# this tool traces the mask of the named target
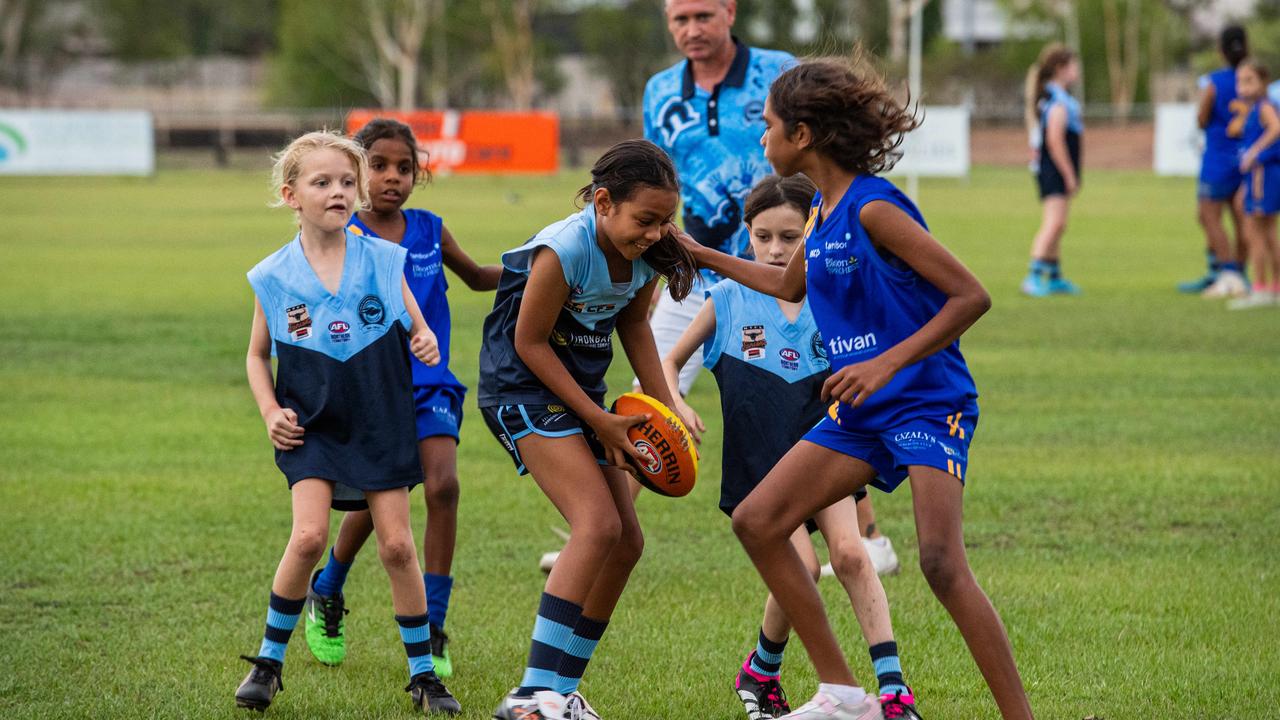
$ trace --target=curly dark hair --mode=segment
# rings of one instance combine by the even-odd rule
[[[648,187],[679,192],[679,184],[676,172],[670,159],[664,151],[650,141],[637,139],[619,142],[610,148],[596,161],[591,170],[592,182],[579,191],[578,198],[581,203],[590,203],[597,189],[604,188],[608,191],[613,202],[619,204],[628,200],[640,189]],[[696,262],[688,250],[670,233],[662,237],[642,254],[644,261],[667,280],[668,290],[675,301],[683,300],[691,292],[698,273]]]
[[[789,137],[801,123],[807,126],[814,139],[811,148],[831,159],[844,169],[855,174],[878,174],[891,169],[901,155],[896,151],[906,133],[918,127],[921,121],[916,110],[910,109],[910,100],[900,104],[877,72],[857,54],[852,61],[824,59],[806,61],[780,75],[770,87],[769,102],[772,110],[782,121]]]
[[[415,185],[421,182],[430,182],[431,174],[420,161],[417,140],[411,128],[407,125],[395,119],[386,117],[379,117],[370,121],[365,125],[353,136],[354,140],[364,147],[366,151],[370,150],[376,141],[386,139],[402,141],[408,146],[413,164],[413,181]]]

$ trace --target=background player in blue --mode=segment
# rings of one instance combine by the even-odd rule
[[[438,336],[440,362],[431,366],[413,360],[412,367],[418,446],[424,478],[427,524],[423,539],[424,579],[427,596],[434,667],[440,677],[452,676],[452,662],[445,625],[453,581],[451,573],[455,545],[459,491],[457,472],[457,451],[465,387],[449,369],[451,323],[444,266],[454,272],[473,290],[495,290],[501,270],[499,265],[479,266],[457,243],[438,215],[419,209],[402,210],[424,170],[419,161],[415,138],[409,127],[392,119],[378,118],[364,126],[354,138],[370,154],[370,208],[360,210],[347,227],[355,234],[384,238],[407,249],[404,274],[426,320]],[[306,612],[306,639],[315,657],[326,664],[338,665],[345,658],[344,582],[356,554],[374,528],[367,509],[347,513],[326,564],[312,580]],[[352,500],[349,509],[365,506],[362,500]]]
[[[237,706],[265,710],[281,686],[281,672],[287,643],[301,613],[311,572],[324,550],[335,484],[362,490],[378,528],[378,552],[390,579],[396,618],[409,660],[411,697],[423,711],[456,714],[461,709],[432,670],[424,587],[418,568],[409,516],[408,489],[422,481],[413,434],[411,378],[406,345],[419,360],[430,365],[440,361],[436,338],[425,322],[403,275],[406,250],[388,243],[351,234],[344,229],[353,210],[367,203],[367,162],[361,146],[331,133],[310,133],[295,140],[278,156],[273,177],[284,204],[294,209],[301,230],[295,239],[248,272],[256,299],[246,366],[250,385],[292,493],[293,530],[273,581],[265,631],[258,655],[248,659],[254,667],[236,691]],[[272,381],[272,347],[278,359],[277,377]]]
[[[546,228],[523,245],[503,255],[504,271],[492,311],[485,321],[480,363],[479,404],[488,426],[513,459],[520,474],[528,472],[571,527],[569,540],[548,578],[540,602],[527,665],[521,684],[503,700],[493,715],[500,720],[558,720],[562,717],[598,718],[576,688],[643,548],[643,538],[623,469],[641,458],[625,433],[644,416],[618,416],[604,410],[605,374],[611,362],[614,329],[646,392],[667,404],[671,403],[646,317],[659,273],[667,278],[669,291],[679,298],[691,290],[697,271],[692,258],[666,230],[678,205],[678,183],[669,158],[648,141],[632,140],[613,145],[591,168],[592,182],[581,190],[582,211]]]
[[[784,66],[794,63],[794,57],[784,52],[746,46],[731,34],[736,12],[735,0],[667,0],[664,4],[667,25],[676,46],[685,59],[654,75],[646,85],[643,98],[644,135],[670,155],[680,178],[684,229],[701,244],[735,255],[748,250],[742,230],[742,208],[745,197],[755,183],[772,171],[756,141],[763,130],[761,114],[768,87]],[[678,304],[668,296],[659,297],[650,322],[660,354],[666,355],[702,305],[704,293],[697,291]],[[687,394],[701,366],[699,350],[681,370],[681,392]]]
[[[1033,111],[1038,118],[1041,142],[1036,174],[1042,209],[1041,225],[1033,240],[1029,272],[1021,287],[1023,293],[1033,297],[1041,297],[1053,294],[1079,294],[1079,288],[1062,275],[1060,259],[1062,238],[1065,233],[1071,200],[1079,190],[1083,122],[1079,103],[1067,90],[1078,80],[1080,72],[1078,59],[1072,51],[1059,44],[1050,44],[1043,49],[1037,63],[1031,70],[1033,81],[1028,83],[1028,115]]]
[[[976,389],[958,347],[958,337],[990,307],[990,297],[971,272],[930,235],[916,206],[889,182],[875,175],[891,165],[895,147],[917,123],[874,72],[833,61],[814,61],[785,72],[772,85],[766,109],[765,155],[781,175],[805,174],[822,192],[809,222],[805,243],[784,270],[727,256],[681,236],[701,265],[767,294],[794,302],[807,295],[833,369],[821,393],[837,402],[829,415],[789,452],[733,513],[734,530],[806,647],[821,683],[815,699],[787,717],[796,720],[866,720],[880,717],[879,709],[858,686],[828,623],[817,588],[787,538],[812,514],[870,483],[888,491],[910,477],[923,575],[959,628],[1005,719],[1033,717],[1001,620],[968,567],[962,531],[962,494],[969,445],[976,425]]]
[[[1191,293],[1207,292],[1209,298],[1241,294],[1245,289],[1240,260],[1245,248],[1243,219],[1240,192],[1242,177],[1238,167],[1241,135],[1248,106],[1237,100],[1236,68],[1248,53],[1247,37],[1243,27],[1232,25],[1222,29],[1218,49],[1228,65],[1200,78],[1198,124],[1205,132],[1205,144],[1197,189],[1198,219],[1206,234],[1208,269],[1203,278],[1179,284],[1179,291]],[[1237,241],[1234,248],[1223,226],[1223,210],[1228,210],[1232,216]]]
[[[1253,283],[1250,294],[1231,302],[1228,307],[1232,309],[1245,309],[1274,306],[1280,287],[1280,249],[1277,245],[1276,230],[1276,215],[1280,210],[1280,141],[1280,115],[1275,104],[1268,98],[1266,91],[1269,74],[1266,68],[1253,59],[1246,59],[1237,66],[1237,84],[1240,100],[1251,106],[1243,132],[1241,157],[1238,168],[1244,175],[1244,207],[1246,214],[1246,236]]]
[[[724,423],[720,509],[729,515],[792,446],[825,415],[826,405],[819,395],[831,367],[813,316],[806,302],[792,303],[747,288],[731,279],[712,285],[702,309],[662,364],[673,399],[687,427],[699,417],[677,392],[678,370],[697,347],[705,344],[704,363],[718,379]],[[790,542],[816,580],[820,569],[809,532],[818,528],[826,541],[836,575],[846,589],[870,650],[880,684],[880,701],[886,717],[916,719],[913,694],[905,684],[883,586],[860,537],[854,497],[845,497],[819,512],[791,535]],[[755,186],[744,204],[744,219],[749,228],[752,254],[756,262],[784,268],[801,241],[815,188],[802,174],[786,178],[770,175]],[[781,717],[791,711],[779,681],[783,652],[790,633],[790,624],[772,596],[766,602],[756,647],[739,668],[734,686],[750,720]]]

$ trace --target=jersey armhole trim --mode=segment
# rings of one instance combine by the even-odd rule
[[[731,327],[731,316],[728,299],[728,290],[720,285],[709,288],[705,293],[706,300],[711,303],[714,311],[715,326],[711,335],[703,344],[703,366],[709,370],[714,368],[723,353]]]

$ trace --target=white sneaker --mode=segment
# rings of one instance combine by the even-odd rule
[[[566,697],[566,703],[567,710],[566,717],[570,720],[601,720],[600,715],[595,711],[578,691],[575,691]]]
[[[889,538],[883,535],[877,538],[862,538],[864,546],[878,575],[883,576],[897,574],[900,569],[900,563]]]
[[[1201,293],[1202,297],[1211,299],[1226,298],[1236,298],[1245,296],[1248,291],[1248,285],[1242,274],[1235,271],[1226,270],[1219,272],[1217,279]]]
[[[778,720],[883,720],[880,705],[876,698],[868,695],[864,697],[863,701],[855,705],[841,704],[835,697],[819,691],[810,701],[791,713],[783,716]]]
[[[547,552],[542,555],[540,559],[539,566],[542,572],[549,574],[557,561],[560,554],[559,550],[552,552]]]
[[[893,575],[898,573],[900,569],[900,562],[887,535],[874,539],[863,537],[862,540],[867,553],[878,575]],[[821,568],[821,577],[833,577],[835,573],[831,563],[826,563]]]
[[[1270,307],[1276,304],[1276,296],[1271,293],[1256,290],[1245,296],[1230,301],[1227,306],[1229,310],[1242,310],[1266,307]]]
[[[569,719],[566,700],[563,695],[552,691],[539,691],[530,696],[517,696],[514,688],[502,701],[491,717],[495,720],[565,720]]]

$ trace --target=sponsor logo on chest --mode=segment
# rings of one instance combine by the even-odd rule
[[[295,342],[311,337],[312,321],[308,309],[305,304],[298,304],[286,308],[287,332]]]
[[[742,343],[741,350],[745,360],[756,361],[764,358],[767,344],[764,325],[749,325],[742,327],[741,332]]]

